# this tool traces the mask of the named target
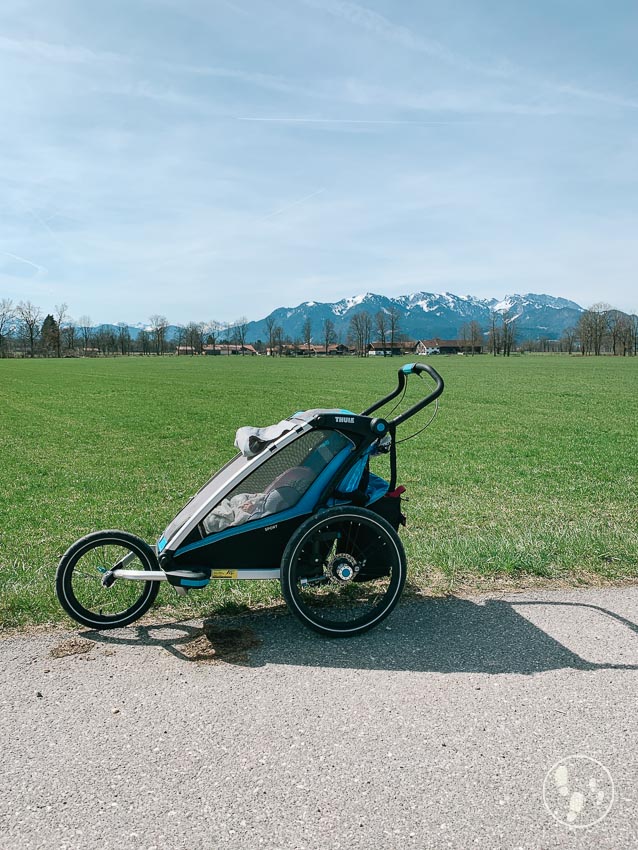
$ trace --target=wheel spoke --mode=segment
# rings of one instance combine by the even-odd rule
[[[158,590],[157,585],[150,581],[116,579],[108,586],[102,585],[104,575],[125,558],[134,554],[127,568],[141,572],[158,568],[155,554],[145,542],[125,532],[108,531],[91,534],[74,544],[61,560],[56,579],[56,590],[61,603],[68,613],[83,624],[102,628],[131,622],[152,604]]]
[[[284,593],[294,613],[311,626],[327,633],[349,633],[366,628],[384,616],[395,604],[405,579],[404,555],[398,537],[386,524],[382,524],[368,511],[358,509],[356,519],[352,516],[353,510],[336,509],[320,523],[310,524],[290,563],[282,563],[282,578]],[[314,563],[316,551],[323,552],[321,565]],[[331,543],[320,542],[329,538]]]

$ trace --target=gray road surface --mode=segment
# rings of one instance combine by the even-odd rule
[[[1,850],[124,848],[138,849],[259,848],[294,850],[321,848],[573,848],[638,848],[638,587],[438,600],[404,603],[379,629],[357,639],[334,641],[312,634],[285,613],[243,617],[234,624],[253,632],[262,643],[228,662],[191,661],[188,656],[208,642],[196,636],[199,623],[165,624],[99,634],[83,630],[12,637],[0,641],[0,846]],[[54,657],[77,648],[88,651]]]

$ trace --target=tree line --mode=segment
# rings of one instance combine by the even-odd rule
[[[73,320],[66,303],[56,305],[52,313],[46,314],[30,301],[15,303],[4,297],[0,302],[0,356],[44,357],[185,353],[197,353],[233,345],[243,352],[247,343],[248,321],[244,316],[229,324],[213,320],[171,326],[164,315],[154,314],[149,319],[148,326],[133,337],[126,323],[95,326],[88,315]],[[363,357],[368,356],[373,338],[382,352],[391,356],[406,340],[401,328],[401,312],[395,307],[374,314],[361,310],[352,315],[343,341],[331,318],[324,319],[319,328],[313,328],[311,317],[305,317],[300,336],[290,337],[272,315],[265,320],[266,340],[253,340],[252,344],[258,352],[281,356],[294,351],[316,352],[317,347],[328,355],[331,346],[345,342],[349,350]],[[519,350],[575,353],[598,356],[606,353],[625,356],[638,354],[638,316],[627,314],[604,303],[598,303],[583,312],[575,326],[565,329],[560,340],[545,338],[520,343]],[[491,354],[509,356],[517,347],[516,317],[506,311],[492,314],[488,328],[475,321],[464,323],[459,330],[458,345],[465,351],[472,354],[486,350]]]
[[[201,354],[205,346],[245,345],[248,321],[244,316],[231,324],[212,320],[171,327],[167,317],[157,314],[151,316],[147,327],[132,336],[128,324],[122,321],[116,325],[94,325],[90,317],[85,315],[76,320],[71,317],[66,304],[56,305],[53,312],[45,315],[41,309],[29,301],[14,304],[10,299],[0,299],[0,356],[49,357],[115,355],[162,355],[186,349]]]

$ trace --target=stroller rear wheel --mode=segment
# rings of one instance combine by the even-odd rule
[[[375,626],[389,614],[399,600],[406,579],[406,560],[402,544],[393,528],[377,514],[362,508],[343,507],[326,510],[305,521],[292,536],[284,553],[281,566],[282,592],[291,611],[306,625],[320,633],[332,636],[350,636],[361,633]]]
[[[61,558],[56,575],[56,593],[62,606],[73,619],[86,626],[96,629],[116,628],[128,625],[140,617],[152,606],[159,589],[159,583],[154,581],[117,579],[105,580],[106,574],[115,569],[125,566],[127,570],[154,571],[159,569],[155,552],[145,541],[127,532],[112,530],[93,532],[76,541]]]

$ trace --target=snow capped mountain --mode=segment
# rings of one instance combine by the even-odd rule
[[[491,307],[494,311],[503,313],[509,311],[517,318],[527,312],[532,311],[538,311],[547,309],[554,310],[560,310],[564,309],[582,311],[582,308],[574,302],[561,298],[551,296],[531,294],[523,295],[514,294],[516,295],[507,296],[501,301],[496,303]]]
[[[271,319],[283,328],[284,336],[300,340],[304,323],[310,319],[313,340],[319,342],[326,319],[331,319],[338,336],[345,341],[352,316],[359,312],[368,312],[373,320],[377,313],[394,310],[398,313],[401,333],[411,339],[438,337],[447,339],[458,337],[461,326],[475,320],[487,331],[493,312],[502,313],[508,312],[517,322],[517,335],[520,340],[543,337],[558,338],[566,327],[575,325],[583,308],[569,300],[541,294],[509,295],[502,299],[481,299],[468,295],[457,295],[449,292],[435,293],[421,291],[392,298],[370,292],[342,299],[334,303],[307,301],[295,307],[279,307],[267,317],[248,325],[248,339],[266,341],[268,337],[267,321]]]

